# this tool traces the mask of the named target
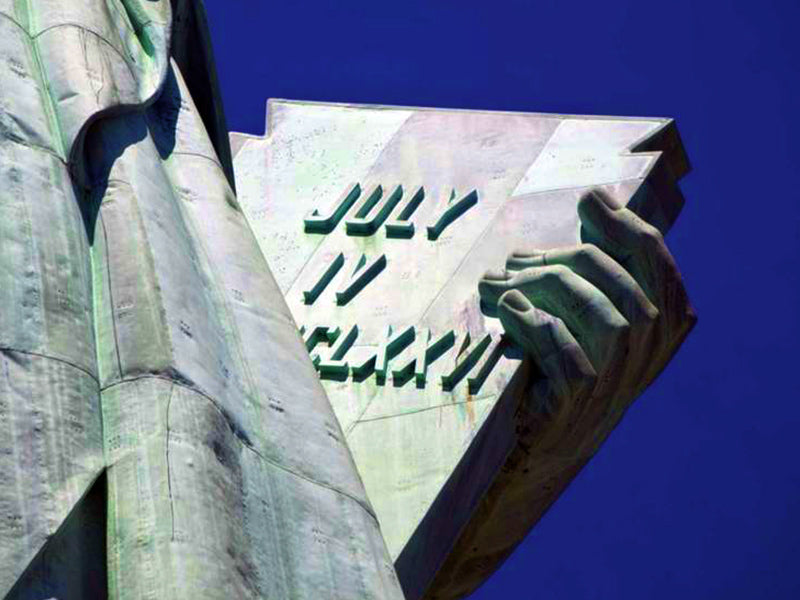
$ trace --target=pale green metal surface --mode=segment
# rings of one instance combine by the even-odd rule
[[[535,335],[544,328],[533,309],[568,310],[582,283],[555,302],[530,282],[552,271],[566,280],[578,271],[579,197],[598,185],[663,232],[673,223],[683,201],[674,183],[688,169],[673,122],[661,119],[625,119],[273,102],[267,139],[233,136],[241,198],[234,196],[231,159],[202,4],[188,0],[0,0],[0,550],[0,593],[15,600],[49,598],[403,598],[392,559],[396,560],[407,598],[458,598],[479,584],[506,556],[590,455],[646,379],[631,378],[600,421],[589,419],[547,456],[527,451],[544,439],[525,429],[540,422],[546,391],[530,389],[519,346],[545,367],[551,357]],[[668,323],[653,351],[650,377],[661,368],[693,322],[674,269],[665,278],[641,284]],[[621,261],[638,247],[608,241],[627,226],[627,237],[659,241],[656,229],[626,212],[582,202],[602,216],[581,214],[590,240]],[[533,244],[549,252],[557,270],[538,253],[512,255],[503,276],[484,279],[479,292],[495,313],[480,307],[478,283],[487,269],[503,265],[510,250]],[[596,363],[619,336],[591,331],[586,347]],[[586,306],[602,306],[592,327],[617,313],[601,293]],[[647,253],[631,262],[637,282],[648,265]],[[595,285],[615,272],[601,270],[583,274]],[[558,356],[569,357],[575,346],[564,333]],[[564,406],[581,400],[563,393]]]
[[[402,598],[376,519],[337,421],[319,383],[295,325],[234,197],[218,132],[208,137],[206,122],[220,128],[218,90],[199,84],[197,55],[211,70],[210,49],[201,45],[170,62],[170,43],[206,43],[207,32],[186,30],[187,14],[203,29],[193,3],[157,1],[0,1],[0,423],[0,506],[0,593],[21,599],[90,597],[106,583],[86,574],[106,550],[108,595],[114,598]],[[107,548],[68,543],[80,530],[95,480],[107,486]],[[196,108],[179,63],[188,69],[206,108]],[[173,19],[185,24],[173,33]]]

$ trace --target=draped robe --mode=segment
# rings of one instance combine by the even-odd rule
[[[378,525],[341,432],[292,319],[235,199],[229,147],[202,3],[191,0],[0,0],[0,515],[0,594],[8,598],[286,598],[403,598]]]

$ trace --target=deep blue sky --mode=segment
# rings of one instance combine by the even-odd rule
[[[262,134],[267,97],[411,105],[574,113],[675,117],[695,170],[681,184],[688,203],[667,241],[678,261],[700,320],[696,329],[663,376],[640,398],[612,436],[507,563],[471,598],[478,599],[790,599],[800,599],[800,354],[798,350],[800,297],[800,203],[799,1],[705,1],[701,0],[580,2],[483,0],[328,1],[207,0],[229,129]]]

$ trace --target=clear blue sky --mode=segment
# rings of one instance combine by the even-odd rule
[[[409,0],[404,2],[329,0],[207,0],[229,129],[262,134],[267,97],[448,107],[641,116],[674,116],[695,169],[681,184],[688,203],[667,241],[678,261],[700,320],[696,329],[663,376],[638,400],[616,431],[506,564],[472,598],[477,599],[796,599],[800,598],[800,280],[800,127],[798,93],[800,66],[800,1],[648,1],[572,2]]]

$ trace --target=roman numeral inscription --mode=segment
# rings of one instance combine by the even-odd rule
[[[368,261],[366,255],[362,254],[351,276],[341,285],[339,290],[335,293],[337,305],[345,305],[377,276],[386,266],[387,262],[385,254]]]
[[[318,361],[314,363],[323,378],[327,378],[341,380],[346,380],[350,370],[348,362],[343,359],[353,344],[358,335],[359,330],[357,325],[353,325],[345,334],[339,335],[331,347],[328,359]]]
[[[477,359],[474,367],[471,371],[472,375],[468,379],[468,388],[470,394],[476,394],[481,388],[488,378],[490,374],[502,355],[504,347],[502,336],[489,336],[490,340],[485,350],[482,350],[480,355]]]
[[[424,388],[430,383],[428,373],[433,364],[441,360],[446,367],[440,371],[439,383],[444,391],[451,391],[466,379],[469,393],[475,394],[479,392],[502,355],[505,347],[505,339],[501,335],[486,333],[473,341],[469,333],[460,333],[451,329],[436,335],[429,329],[410,326],[398,329],[387,326],[383,338],[367,356],[362,355],[358,363],[351,363],[346,358],[347,353],[355,344],[361,332],[356,324],[344,331],[338,327],[314,325],[301,327],[307,349],[312,353],[312,361],[319,372],[321,378],[344,381],[351,377],[354,382],[362,382],[374,374],[376,385],[383,386],[390,382],[396,387],[401,387],[414,378],[417,388]],[[314,352],[316,348],[327,342],[329,348]]]
[[[313,304],[314,302],[324,290],[339,271],[344,265],[345,261],[343,253],[340,252],[328,261],[324,261],[315,274],[313,278],[314,283],[309,290],[303,291],[303,297],[305,304]]]
[[[391,371],[394,384],[400,386],[414,376],[417,388],[424,388],[427,381],[427,372],[429,365],[441,357],[455,346],[459,337],[453,329],[435,337],[429,328],[423,328],[415,336],[414,352]]]
[[[300,327],[300,332],[306,348],[311,355],[312,363],[317,367],[320,361],[319,355],[314,353],[316,346],[322,342],[332,343],[336,340],[340,333],[339,328],[331,329],[325,325],[315,325],[307,326],[304,325]]]
[[[394,331],[391,325],[387,327],[385,340],[381,344],[378,351],[377,360],[375,369],[376,377],[376,382],[380,385],[384,385],[389,371],[389,362],[398,355],[410,345],[415,340],[415,327],[409,326],[399,331]]]
[[[369,260],[365,254],[361,254],[356,263],[352,272],[340,285],[335,294],[336,305],[345,305],[370,283],[382,271],[386,268],[387,262],[385,254]],[[312,283],[310,287],[302,292],[304,304],[311,305],[315,302],[346,263],[343,253],[339,253],[321,263],[311,278]]]
[[[459,197],[453,188],[445,202],[419,210],[428,199],[424,186],[405,188],[401,184],[363,186],[350,184],[333,205],[325,209],[314,209],[304,220],[304,232],[311,234],[335,234],[314,258],[316,264],[304,274],[301,283],[303,303],[308,306],[324,302],[343,307],[352,301],[387,268],[387,255],[371,241],[362,242],[352,238],[369,238],[383,231],[386,239],[413,240],[418,226],[426,232],[420,243],[435,242],[479,201],[478,191],[474,189]],[[503,339],[500,335],[485,333],[474,340],[469,333],[450,330],[435,332],[428,328],[409,326],[387,326],[378,340],[361,341],[362,330],[356,324],[343,329],[322,324],[300,328],[306,345],[321,379],[362,382],[374,376],[375,385],[401,387],[413,381],[417,389],[435,385],[446,391],[452,391],[465,382],[471,395],[477,393],[485,383],[503,353]],[[430,223],[422,227],[420,214]],[[371,256],[360,250],[374,249]],[[335,231],[343,220],[344,230]]]

